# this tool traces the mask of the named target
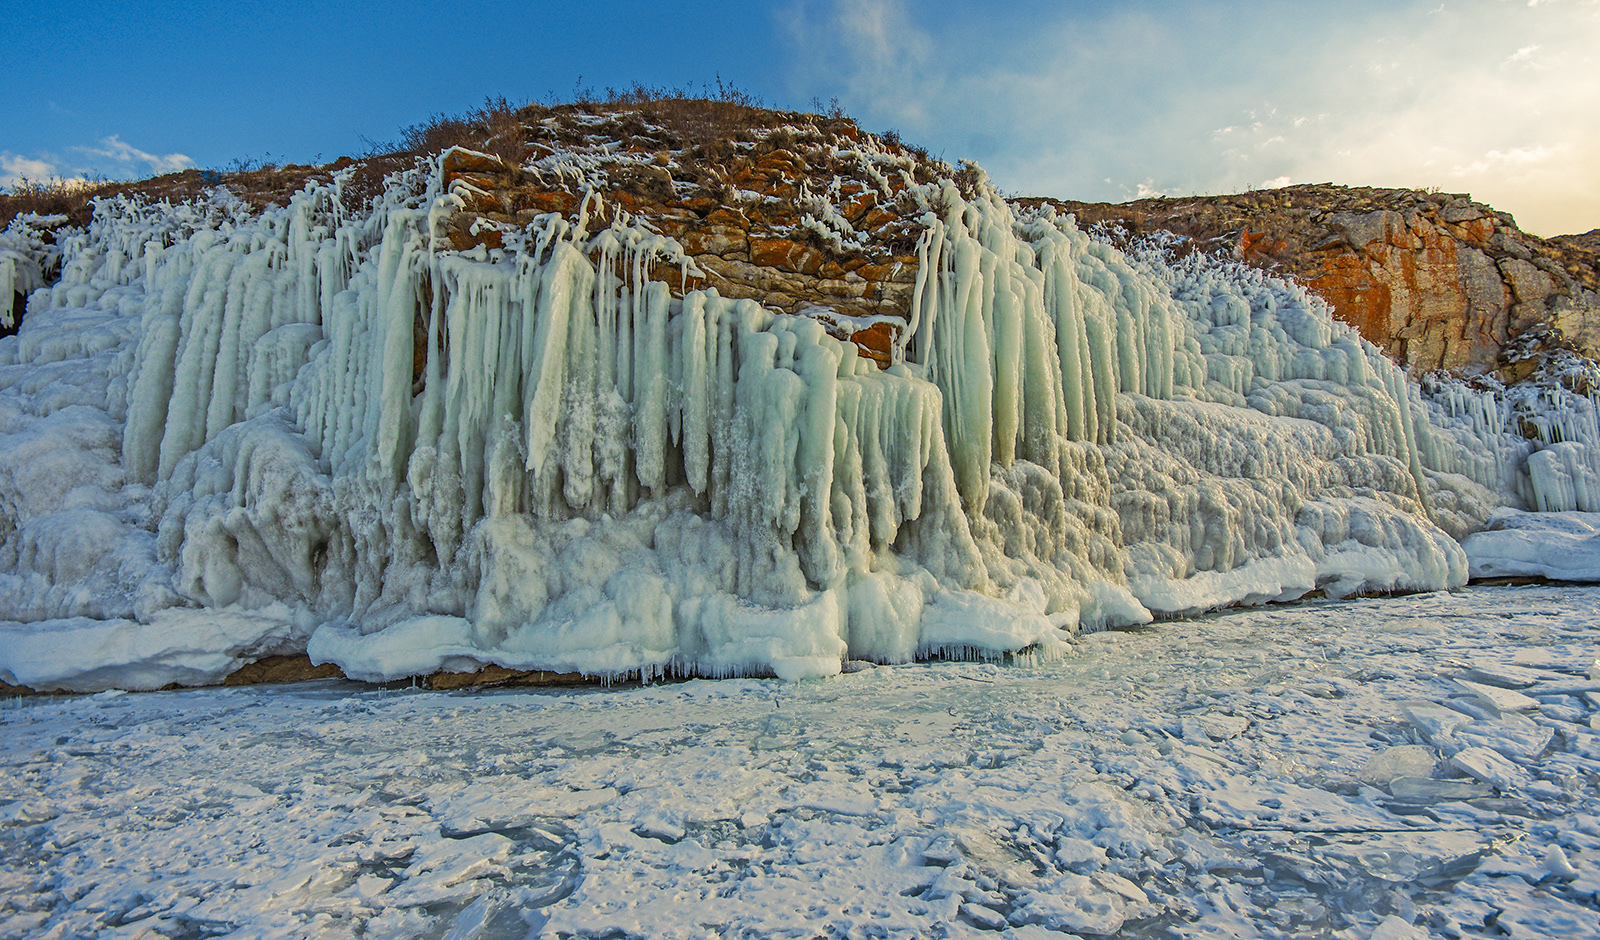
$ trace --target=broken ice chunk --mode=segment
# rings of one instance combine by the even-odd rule
[[[924,865],[946,866],[954,863],[960,856],[960,851],[953,836],[946,832],[941,832],[932,839],[922,853]]]
[[[1397,777],[1387,782],[1388,790],[1395,799],[1415,803],[1425,803],[1440,800],[1466,800],[1491,796],[1493,791],[1477,781],[1458,779],[1438,779],[1422,777]]]
[[[1394,780],[1400,778],[1427,778],[1432,776],[1437,763],[1435,752],[1430,748],[1419,745],[1403,745],[1389,748],[1371,758],[1358,776],[1362,783],[1385,788]]]
[[[1456,731],[1473,722],[1473,717],[1436,703],[1421,701],[1402,702],[1401,709],[1407,720],[1440,749],[1449,749],[1453,745]]]
[[[1515,761],[1531,761],[1541,756],[1553,740],[1554,730],[1518,714],[1505,714],[1500,721],[1477,721],[1456,730],[1454,737],[1458,746],[1465,747],[1482,746],[1493,750]]]
[[[1057,837],[1055,854],[1056,860],[1061,866],[1070,870],[1081,872],[1100,868],[1106,863],[1107,855],[1106,850],[1085,839],[1062,834]]]
[[[1192,743],[1200,743],[1208,738],[1215,741],[1227,740],[1237,737],[1248,729],[1250,723],[1248,718],[1240,716],[1207,714],[1203,715],[1184,717],[1182,721],[1182,731],[1185,741]]]
[[[1553,720],[1578,724],[1584,724],[1586,720],[1584,711],[1578,708],[1553,702],[1543,702],[1540,706],[1540,711],[1543,716]]]
[[[1520,666],[1495,664],[1479,664],[1467,670],[1465,675],[1474,681],[1510,689],[1521,689],[1530,687],[1541,681],[1551,679],[1553,674]]]
[[[1479,833],[1469,830],[1421,830],[1413,831],[1326,833],[1328,843],[1317,848],[1318,860],[1309,866],[1326,866],[1330,863],[1353,870],[1360,870],[1376,879],[1398,885],[1474,868],[1483,856],[1484,844]],[[1311,867],[1301,868],[1297,865],[1298,870],[1309,873]]]
[[[635,819],[633,832],[641,837],[654,839],[671,844],[683,840],[686,830],[674,820],[659,812],[652,811],[641,815]]]
[[[1456,684],[1469,692],[1480,702],[1500,714],[1513,713],[1537,709],[1539,703],[1533,698],[1511,690],[1461,679],[1455,679]]]
[[[1142,904],[1147,903],[1149,899],[1146,893],[1133,882],[1121,876],[1111,872],[1102,870],[1092,874],[1091,878],[1097,884],[1121,895],[1128,900]]]
[[[1579,872],[1571,864],[1562,848],[1558,845],[1553,844],[1548,847],[1544,857],[1545,868],[1558,880],[1565,881],[1573,881],[1579,876]]]
[[[1532,783],[1532,779],[1524,770],[1494,751],[1484,747],[1468,747],[1451,757],[1452,764],[1479,780],[1494,786],[1503,792],[1519,791]]]
[[[992,930],[1001,930],[1007,927],[1008,923],[1004,915],[988,907],[972,903],[963,903],[960,908],[961,913],[981,928]]]

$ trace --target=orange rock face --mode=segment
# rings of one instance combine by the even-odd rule
[[[1333,217],[1329,224],[1343,236],[1332,251],[1326,251],[1303,266],[1306,285],[1332,303],[1337,316],[1357,327],[1362,335],[1416,372],[1443,369],[1465,373],[1482,372],[1497,368],[1517,322],[1537,322],[1547,311],[1518,304],[1508,287],[1517,277],[1495,262],[1494,225],[1470,207],[1447,203],[1448,212],[1382,210]],[[1534,268],[1536,277],[1550,277]],[[1452,213],[1460,222],[1447,221]]]
[[[1546,240],[1521,232],[1510,217],[1458,195],[1344,187],[1320,184],[1226,196],[1144,200],[1121,205],[1063,203],[1084,222],[1116,221],[1136,235],[1162,229],[1191,237],[1196,248],[1229,250],[1240,260],[1276,273],[1292,275],[1331,304],[1336,315],[1415,374],[1441,369],[1469,375],[1498,371],[1505,379],[1519,379],[1539,352],[1563,347],[1600,359],[1600,254],[1580,237]]]
[[[896,325],[888,322],[881,321],[864,329],[853,332],[850,337],[866,357],[872,359],[882,367],[887,367],[891,361],[891,348],[901,331]]]
[[[753,264],[781,269],[787,271],[816,276],[820,274],[825,258],[819,249],[787,239],[754,237],[749,240],[750,260]]]

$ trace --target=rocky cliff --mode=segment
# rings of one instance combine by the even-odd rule
[[[1600,359],[1600,233],[1544,239],[1522,232],[1510,215],[1472,201],[1467,195],[1315,184],[1223,196],[1148,199],[1118,205],[1049,201],[1088,224],[1106,223],[1136,235],[1165,231],[1185,237],[1199,250],[1224,249],[1252,265],[1297,278],[1333,305],[1335,313],[1415,375],[1441,369],[1472,376],[1491,372],[1510,382],[1526,377],[1558,349]]]
[[[847,661],[1061,653],[1076,631],[1241,603],[1460,586],[1469,574],[1461,540],[1502,504],[1591,511],[1600,485],[1594,398],[1544,386],[1530,411],[1499,390],[1443,382],[1431,398],[1301,285],[1258,269],[1288,272],[1382,306],[1417,369],[1428,340],[1439,365],[1512,362],[1529,335],[1552,349],[1560,317],[1593,305],[1583,239],[1536,244],[1482,206],[1415,196],[1401,206],[1346,190],[1241,195],[1256,216],[1203,200],[1166,216],[1188,239],[1096,239],[1055,207],[1010,203],[973,166],[953,167],[836,116],[764,111],[740,102],[642,99],[488,112],[477,128],[441,118],[411,148],[380,158],[282,170],[304,183],[289,195],[181,173],[153,186],[201,187],[183,200],[141,192],[97,201],[85,227],[69,211],[21,214],[6,230],[11,272],[32,282],[18,336],[0,338],[0,682],[37,689],[208,683],[249,665],[278,676],[287,656],[377,682],[441,672],[487,675],[831,675]],[[1400,316],[1411,302],[1433,303],[1443,338]],[[1223,246],[1259,267],[1189,249]]]
[[[941,168],[920,150],[867,135],[848,119],[744,109],[704,102],[616,109],[577,105],[552,108],[527,123],[521,161],[456,153],[444,163],[445,176],[463,207],[449,222],[452,248],[496,247],[502,234],[539,212],[558,211],[577,218],[587,193],[597,220],[630,213],[683,244],[694,263],[680,271],[657,270],[676,292],[711,285],[726,297],[750,298],[785,312],[811,311],[883,366],[889,363],[916,285],[916,243],[925,209],[907,197],[908,188],[935,179]],[[1110,224],[1134,236],[1164,231],[1183,236],[1194,249],[1223,251],[1272,273],[1292,275],[1333,306],[1336,314],[1415,375],[1442,369],[1469,376],[1491,373],[1511,383],[1529,376],[1560,350],[1600,360],[1600,233],[1543,239],[1521,231],[1512,217],[1462,195],[1316,184],[1213,197],[1158,198],[1117,205],[1022,198],[1024,206],[1051,204],[1089,224]],[[956,178],[968,190],[976,175],[970,169]]]

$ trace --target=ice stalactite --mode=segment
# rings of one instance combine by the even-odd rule
[[[236,611],[220,665],[299,648],[365,679],[492,664],[613,676],[630,673],[827,675],[851,657],[896,663],[924,655],[1060,651],[1074,630],[1229,604],[1358,591],[1451,588],[1467,576],[1459,538],[1509,493],[1504,462],[1524,455],[1487,410],[1472,428],[1421,397],[1398,370],[1296,285],[1198,255],[1177,261],[1153,243],[1121,251],[1050,211],[1020,213],[981,181],[965,195],[948,181],[914,190],[926,211],[909,318],[884,371],[812,320],[702,289],[673,293],[651,270],[693,267],[679,245],[589,194],[576,218],[541,214],[491,248],[454,251],[438,233],[471,193],[443,191],[436,166],[399,177],[363,212],[346,211],[339,178],[252,217],[222,196],[177,208],[103,202],[92,228],[65,241],[60,282],[37,294],[21,337],[0,342],[0,431],[69,442],[83,487],[42,503],[19,496],[29,471],[0,462],[8,617],[42,630],[59,617],[121,618],[119,628]],[[92,541],[117,544],[119,602],[94,606]],[[47,422],[54,380],[81,382],[72,424]],[[242,623],[279,623],[241,643]],[[1533,468],[1544,493],[1558,471]]]
[[[335,645],[340,622],[389,643],[424,624],[471,622],[467,634],[495,662],[608,672],[676,667],[713,673],[834,671],[845,654],[902,660],[940,647],[921,642],[922,611],[943,591],[990,588],[948,467],[938,389],[901,368],[883,374],[811,319],[788,317],[705,290],[678,297],[644,275],[655,261],[687,264],[677,245],[621,217],[597,233],[554,215],[541,218],[510,251],[439,252],[433,233],[453,196],[432,192],[385,206],[380,221],[338,222],[331,194],[310,190],[254,227],[200,231],[181,241],[145,244],[150,302],[132,364],[124,463],[163,496],[160,544],[187,596],[213,606],[290,601],[334,622],[319,648]],[[998,651],[1055,640],[1056,629],[1033,609],[1019,616],[1000,607]]]

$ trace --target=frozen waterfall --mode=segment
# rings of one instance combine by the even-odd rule
[[[422,165],[359,213],[344,209],[343,178],[309,186],[286,205],[253,215],[225,194],[177,207],[102,200],[90,227],[63,240],[58,282],[41,287],[15,251],[5,278],[35,287],[20,334],[0,342],[0,680],[45,689],[209,682],[260,656],[303,651],[367,680],[498,666],[591,674],[829,675],[847,660],[1060,652],[1077,630],[1309,593],[1445,589],[1465,583],[1468,563],[1458,542],[1502,503],[1586,509],[1597,500],[1592,421],[1535,454],[1492,396],[1460,389],[1441,405],[1297,285],[1196,254],[1176,261],[1154,244],[1124,253],[1051,212],[1019,212],[985,184],[969,199],[948,182],[926,184],[916,290],[892,366],[883,371],[815,320],[649,279],[655,265],[694,266],[678,244],[623,213],[591,231],[597,193],[576,219],[544,214],[495,249],[449,250],[439,229],[463,202]]]

